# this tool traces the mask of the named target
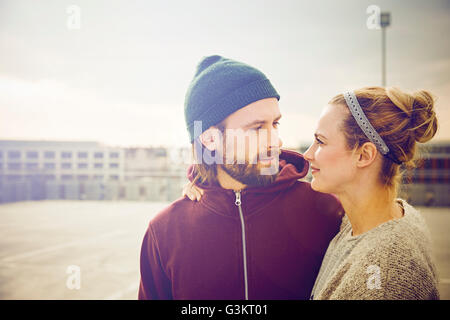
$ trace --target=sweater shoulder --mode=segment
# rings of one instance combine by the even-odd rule
[[[335,271],[334,276],[329,282],[324,296],[328,296],[337,299],[435,299],[439,297],[437,286],[437,276],[431,253],[428,234],[424,225],[424,221],[419,212],[410,206],[405,206],[406,214],[403,218],[383,224],[363,235],[352,238],[342,237],[343,243],[354,244],[350,254]],[[342,250],[348,250],[348,246],[344,246]]]
[[[404,259],[408,257],[416,258],[430,252],[431,248],[431,240],[429,231],[426,222],[421,213],[405,201],[401,200],[405,211],[404,217],[400,219],[388,222],[385,226],[381,226],[377,232],[373,232],[368,238],[366,242],[370,242],[373,250],[382,250],[388,252],[395,252],[398,256],[402,255]]]
[[[409,205],[405,203],[404,205],[406,217],[393,222],[378,232],[374,233],[365,239],[365,245],[360,247],[359,262],[355,267],[360,269],[360,274],[369,273],[370,270],[378,270],[384,280],[385,287],[384,296],[385,299],[400,299],[404,298],[413,299],[433,299],[439,296],[437,288],[437,274],[431,250],[430,237],[425,221],[419,212]]]

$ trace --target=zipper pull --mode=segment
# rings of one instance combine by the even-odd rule
[[[238,192],[235,192],[236,196],[235,204],[236,206],[240,206],[241,204],[241,195],[240,191],[236,191]]]

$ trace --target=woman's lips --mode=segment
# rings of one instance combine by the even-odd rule
[[[311,171],[312,169],[311,173],[313,174],[319,172],[320,170],[316,168],[311,166]]]

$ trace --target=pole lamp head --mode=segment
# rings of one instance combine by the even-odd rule
[[[384,28],[390,25],[390,13],[388,12],[382,12],[380,15],[380,24],[382,28]]]

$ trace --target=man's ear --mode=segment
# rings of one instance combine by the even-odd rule
[[[214,127],[210,127],[210,128],[203,132],[199,137],[201,142],[205,147],[206,148],[212,152],[213,151],[217,150],[220,145],[220,139],[222,138],[222,134],[220,130],[218,128]]]
[[[366,167],[373,163],[375,160],[378,154],[376,146],[371,142],[366,142],[359,148],[357,156],[358,156],[357,162],[357,166],[361,168]]]

